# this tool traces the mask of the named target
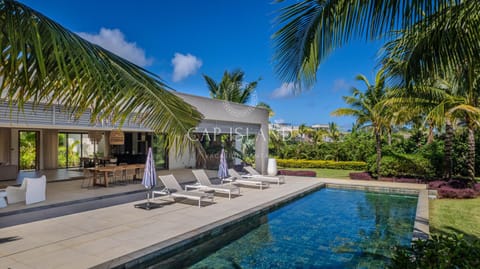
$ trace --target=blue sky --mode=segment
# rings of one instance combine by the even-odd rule
[[[354,78],[359,72],[373,80],[377,51],[381,46],[381,42],[371,42],[357,41],[337,50],[326,59],[320,67],[317,82],[314,88],[295,96],[281,94],[290,93],[282,86],[284,82],[275,74],[271,59],[273,54],[273,44],[270,38],[276,29],[274,25],[275,12],[283,5],[270,1],[250,0],[162,1],[148,0],[126,1],[109,1],[21,0],[21,2],[39,11],[74,32],[79,33],[85,38],[101,45],[161,76],[166,83],[178,91],[204,96],[208,96],[208,89],[201,74],[205,74],[219,81],[225,70],[242,69],[245,73],[247,82],[262,78],[251,104],[262,101],[271,105],[276,115],[270,120],[296,124],[305,123],[309,124],[326,123],[334,121],[344,128],[349,128],[354,119],[347,117],[331,117],[330,113],[337,108],[345,106],[341,96],[349,94],[349,89],[353,86],[362,87]]]

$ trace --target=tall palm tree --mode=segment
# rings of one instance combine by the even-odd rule
[[[475,131],[479,124],[480,115],[478,113],[480,84],[480,30],[478,26],[480,22],[479,13],[476,9],[480,6],[480,1],[465,1],[458,5],[444,8],[440,14],[435,14],[413,25],[412,30],[401,32],[398,38],[388,43],[385,47],[384,64],[390,74],[398,74],[396,82],[403,87],[415,87],[436,78],[443,78],[456,88],[449,93],[461,101],[451,108],[449,113],[455,114],[462,117],[468,129],[468,139],[469,149],[467,163],[469,177],[473,183],[475,179],[475,141],[474,137]],[[456,55],[457,59],[453,61],[448,55]],[[428,65],[431,69],[428,73],[423,72]],[[477,11],[471,16],[470,11]],[[451,133],[450,129],[446,130]]]
[[[291,4],[280,9],[276,22],[278,29],[273,36],[275,50],[274,59],[277,72],[283,80],[296,82],[298,86],[304,85],[310,88],[316,80],[316,75],[319,65],[333,50],[342,46],[354,39],[362,38],[372,40],[381,39],[390,39],[390,34],[402,29],[409,31],[415,23],[420,21],[437,29],[438,37],[442,37],[441,29],[447,24],[433,24],[428,18],[433,15],[450,19],[459,25],[463,25],[468,33],[468,38],[465,38],[461,50],[444,49],[433,51],[435,57],[449,59],[440,63],[450,66],[461,64],[463,59],[468,58],[478,52],[479,43],[478,15],[480,11],[480,1],[476,0],[317,0],[302,0]],[[433,70],[439,65],[421,65],[421,69],[426,72]],[[451,6],[456,8],[454,14],[447,14],[442,11]]]
[[[357,117],[356,122],[359,126],[366,127],[370,127],[373,131],[376,143],[376,174],[380,177],[380,163],[382,155],[381,137],[382,131],[389,123],[385,117],[389,112],[387,107],[383,105],[386,95],[385,78],[381,69],[376,75],[374,84],[371,84],[364,75],[358,75],[356,79],[365,83],[366,89],[364,92],[356,88],[352,88],[352,95],[343,97],[345,102],[351,107],[349,108],[341,108],[332,112],[332,115],[339,116],[351,115]]]
[[[232,72],[225,71],[221,81],[218,83],[210,77],[206,75],[203,75],[209,89],[212,98],[217,99],[244,104],[248,103],[260,79],[245,84],[243,80],[244,80],[244,72],[240,70],[236,70]]]
[[[424,121],[428,123],[430,129],[436,128],[441,130],[445,125],[445,141],[444,174],[444,178],[451,179],[453,170],[451,158],[453,147],[452,143],[453,139],[453,123],[460,119],[464,118],[467,113],[472,117],[476,117],[480,116],[480,109],[468,104],[467,98],[453,94],[456,92],[452,85],[448,81],[442,80],[438,80],[430,86],[426,85],[415,86],[412,90],[409,89],[397,88],[391,91],[388,98],[384,103],[396,110],[400,111],[405,117],[405,122],[419,116],[417,115],[424,115]]]
[[[78,117],[86,111],[91,111],[91,122],[104,119],[121,125],[127,120],[129,115],[135,115],[133,120],[158,132],[165,132],[168,136],[169,145],[183,145],[190,142],[185,134],[201,120],[202,116],[197,110],[172,93],[158,76],[104,49],[85,40],[38,12],[16,1],[10,0],[0,0],[0,43],[2,50],[0,57],[0,75],[1,79],[0,92],[1,100],[22,108],[26,102],[64,105],[72,115]],[[174,147],[180,150],[184,147]]]

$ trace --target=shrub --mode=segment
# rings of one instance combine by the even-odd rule
[[[287,170],[279,170],[278,173],[280,175],[296,176],[311,177],[316,177],[316,172],[314,171],[301,170],[297,171]]]
[[[381,177],[403,177],[418,178],[427,179],[431,178],[435,175],[434,170],[429,160],[417,154],[394,154],[388,155],[382,157],[381,161],[380,174]],[[369,160],[368,165],[370,173],[376,171],[376,156],[372,156]]]
[[[340,162],[321,160],[310,160],[298,159],[300,160],[292,159],[277,159],[277,165],[282,167],[303,168],[324,168],[333,169],[356,170],[366,170],[366,162],[346,161],[340,161]]]
[[[453,188],[457,189],[461,189],[468,188],[468,183],[464,180],[460,180],[454,179],[456,180],[452,180],[448,181],[448,185]]]
[[[368,172],[351,172],[353,173],[349,173],[349,175],[350,179],[355,180],[372,180],[372,177],[370,173]]]
[[[475,198],[477,194],[474,189],[468,188],[455,188],[448,186],[442,186],[437,190],[440,198],[447,198],[460,199],[471,198]]]
[[[416,268],[480,268],[480,240],[469,241],[465,240],[462,235],[432,235],[432,239],[414,241],[410,247],[396,247],[389,268],[395,269]]]
[[[480,192],[480,184],[476,184],[473,188],[468,188],[467,182],[463,180],[451,180],[447,182],[445,181],[433,181],[429,183],[429,189],[437,189],[439,198],[451,198],[456,199],[475,198]]]
[[[447,182],[446,181],[438,180],[437,181],[433,181],[429,182],[428,186],[430,190],[431,189],[438,189],[443,186],[446,186],[447,184]]]
[[[480,191],[480,183],[476,183],[474,186],[474,190],[478,191],[479,193]]]

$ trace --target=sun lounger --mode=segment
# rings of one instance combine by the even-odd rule
[[[201,207],[201,201],[205,200],[209,200],[213,201],[213,194],[195,191],[183,191],[180,185],[173,175],[167,175],[163,176],[159,176],[160,179],[165,187],[162,191],[152,191],[153,199],[155,198],[155,194],[163,195],[167,195],[174,198],[181,198],[193,200],[198,200],[198,206]]]
[[[243,177],[248,178],[262,179],[262,180],[270,182],[274,182],[278,184],[276,185],[280,185],[281,183],[285,183],[284,177],[282,176],[270,176],[262,175],[255,170],[252,166],[245,166],[244,168],[249,174],[247,175],[243,175]]]
[[[221,179],[223,184],[223,181],[229,182],[236,185],[238,184],[241,185],[255,186],[260,188],[261,190],[265,187],[269,187],[269,183],[264,181],[251,178],[244,178],[233,169],[228,169],[230,177],[225,179]]]
[[[216,185],[212,184],[205,171],[201,169],[199,170],[192,170],[192,172],[197,180],[197,184],[193,185],[186,185],[185,188],[186,191],[190,188],[198,189],[204,191],[212,191],[222,193],[227,193],[230,201],[232,192],[237,192],[237,194],[240,194],[240,189],[238,186],[230,185]]]

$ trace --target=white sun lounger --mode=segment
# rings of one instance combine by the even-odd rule
[[[252,178],[244,178],[233,169],[228,169],[228,170],[230,177],[225,179],[222,179],[222,184],[224,180],[225,181],[229,182],[236,185],[238,184],[241,185],[255,186],[260,188],[261,191],[264,187],[269,187],[269,183],[261,180],[257,180]]]
[[[198,200],[198,206],[201,207],[201,201],[205,200],[209,200],[213,201],[214,196],[212,194],[200,192],[190,191],[183,191],[180,185],[173,175],[167,175],[163,176],[159,176],[160,180],[161,180],[165,187],[162,191],[152,191],[153,199],[155,199],[155,194],[164,195],[168,195],[174,198],[183,198],[193,200]]]
[[[280,185],[281,183],[285,183],[284,177],[282,176],[270,176],[262,175],[255,170],[252,166],[245,166],[244,169],[250,174],[246,175],[242,175],[244,176],[242,177],[249,178],[261,179],[265,181],[274,182],[278,184],[276,185]]]
[[[240,194],[240,189],[238,186],[230,185],[216,185],[212,184],[206,173],[203,169],[198,169],[200,170],[192,170],[192,172],[197,180],[197,184],[193,185],[186,185],[184,190],[188,191],[188,188],[198,189],[204,191],[212,191],[222,193],[227,193],[230,201],[232,192],[237,192],[237,194]]]

